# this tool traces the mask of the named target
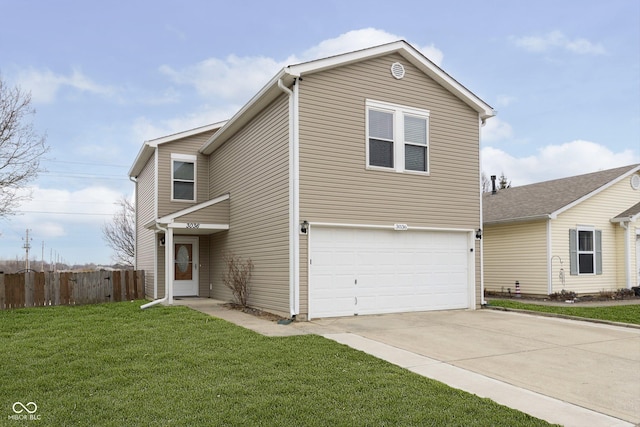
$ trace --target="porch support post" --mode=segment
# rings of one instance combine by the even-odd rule
[[[174,257],[174,233],[173,228],[167,227],[166,237],[165,242],[165,264],[166,278],[165,282],[166,286],[165,294],[167,295],[168,299],[167,303],[172,306],[173,302],[173,292],[174,272],[175,268]]]

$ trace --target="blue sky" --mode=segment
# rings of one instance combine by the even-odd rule
[[[24,258],[23,238],[28,227],[31,231],[34,259],[41,259],[43,241],[45,260],[59,257],[70,263],[109,263],[111,253],[102,240],[101,226],[112,217],[118,197],[132,197],[133,186],[126,175],[143,141],[229,118],[284,65],[404,38],[499,112],[484,128],[482,136],[483,169],[488,175],[504,173],[515,186],[640,162],[640,2],[634,0],[474,1],[298,1],[290,4],[259,1],[131,1],[0,0],[4,18],[0,31],[0,73],[6,82],[31,92],[37,113],[33,125],[46,135],[51,150],[43,164],[48,170],[32,183],[33,200],[20,206],[21,214],[0,220],[0,259]]]

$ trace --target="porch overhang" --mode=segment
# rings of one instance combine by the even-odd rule
[[[227,193],[210,200],[164,216],[151,221],[145,224],[145,228],[157,231],[164,231],[170,228],[177,233],[187,235],[208,235],[222,231],[229,230],[229,205],[230,195]]]

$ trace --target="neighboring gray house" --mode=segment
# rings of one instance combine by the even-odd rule
[[[630,165],[613,169],[501,190],[483,195],[483,232],[485,288],[489,291],[515,290],[515,281],[519,281],[522,294],[547,295],[565,290],[581,294],[592,294],[637,286],[640,280],[640,165]]]
[[[147,295],[172,301],[173,296],[197,296],[228,300],[232,297],[222,282],[224,252],[231,252],[254,263],[250,305],[299,319],[360,314],[449,309],[475,308],[481,299],[480,246],[475,234],[481,225],[479,143],[481,125],[494,114],[493,109],[403,40],[397,42],[283,68],[231,120],[145,142],[128,175],[136,179],[137,268],[147,270]]]

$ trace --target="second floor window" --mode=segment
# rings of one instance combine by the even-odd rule
[[[195,192],[196,160],[195,156],[176,155],[172,155],[172,200],[187,201],[195,201]]]
[[[408,172],[428,174],[429,170],[428,153],[429,149],[428,138],[429,111],[382,102],[367,100],[367,168],[393,171],[398,172]]]

